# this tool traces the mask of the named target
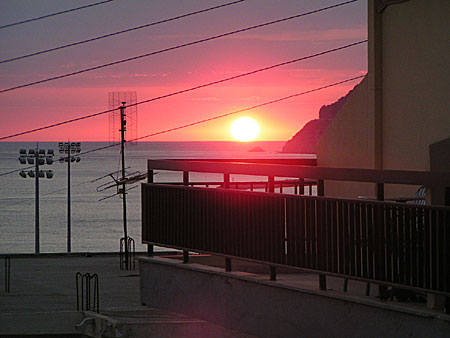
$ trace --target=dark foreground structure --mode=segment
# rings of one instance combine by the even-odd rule
[[[164,246],[183,250],[183,262],[150,258],[141,260],[141,300],[147,305],[193,315],[219,324],[262,337],[327,336],[390,336],[445,337],[450,331],[450,278],[449,273],[450,251],[450,207],[423,205],[423,197],[394,197],[388,202],[384,195],[384,184],[404,184],[434,188],[450,187],[450,175],[446,173],[329,168],[297,165],[293,163],[260,164],[196,161],[148,160],[150,183],[142,184],[142,231],[144,244]],[[377,185],[377,195],[354,200],[325,197],[323,180],[370,182]],[[211,254],[222,257],[224,269],[189,264],[190,252]],[[152,183],[154,170],[173,170],[183,172],[183,185]],[[267,265],[267,276],[233,271],[232,261],[237,259]],[[223,182],[189,182],[189,172],[223,173]],[[235,182],[230,175],[258,175],[259,181]],[[401,307],[395,300],[415,301],[427,300],[427,306],[415,304]],[[349,280],[363,290],[359,296],[350,296]],[[316,276],[316,287],[304,287],[305,278],[311,281],[311,273]],[[341,283],[343,292],[334,293],[338,279]],[[256,187],[265,191],[243,191],[238,189],[252,190]],[[316,190],[318,196],[304,195]],[[286,268],[291,269],[289,274],[283,274]]]

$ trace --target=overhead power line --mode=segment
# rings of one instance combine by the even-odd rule
[[[186,47],[214,40],[220,38],[255,29],[267,26],[301,17],[309,15],[341,6],[358,1],[359,0],[351,0],[345,2],[326,7],[308,12],[260,24],[229,32],[194,41],[152,52],[104,64],[61,75],[56,76],[32,82],[1,90],[0,93],[3,93],[18,89],[65,78],[100,69],[132,61],[162,53]]]
[[[315,92],[336,86],[362,78],[366,75],[361,75],[354,77],[350,78],[306,91],[294,94],[277,99],[242,109],[238,110],[232,112],[211,117],[211,118],[204,119],[183,125],[160,131],[149,134],[133,139],[126,141],[131,142],[136,141],[155,136],[162,134],[171,132],[207,122],[251,110],[283,101],[293,98],[305,95],[310,93]],[[109,145],[85,151],[78,155],[81,156],[91,153],[103,150],[117,146],[121,145],[121,143],[114,143]],[[15,170],[0,174],[0,176],[4,176],[12,173],[17,172],[24,169]]]
[[[199,89],[229,81],[251,75],[268,70],[287,65],[313,58],[332,53],[355,46],[368,42],[366,40],[363,40],[342,46],[299,58],[269,66],[252,71],[226,78],[189,88],[163,95],[125,106],[128,107],[135,106],[159,100],[184,93],[190,92]],[[103,115],[117,109],[111,109],[103,111],[71,119],[56,123],[33,129],[9,135],[1,137],[0,140],[4,140],[23,135],[71,123],[98,116]]]
[[[105,0],[99,2],[70,9],[45,15],[38,17],[25,20],[5,25],[0,26],[0,29],[2,29],[27,23],[40,20],[59,15],[84,9],[115,1],[116,0]]]
[[[232,5],[240,3],[247,0],[238,0],[235,1],[212,7],[188,13],[180,15],[170,18],[146,24],[115,32],[80,41],[72,43],[66,44],[52,48],[31,53],[24,55],[11,58],[3,60],[0,60],[0,64],[10,62],[35,56],[64,49],[70,47],[72,47],[114,36],[118,35],[161,24],[199,14],[207,12]]]
[[[339,85],[345,83],[359,79],[363,78],[365,75],[359,76],[337,82],[317,88],[299,93],[294,94],[284,97],[246,108],[205,119],[194,122],[180,126],[157,132],[156,132],[130,140],[128,142],[141,140],[142,139],[162,134],[182,129],[203,123],[233,115],[265,106],[284,101],[289,99],[307,94],[325,89]]]

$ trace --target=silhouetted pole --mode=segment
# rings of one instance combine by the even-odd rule
[[[125,264],[125,269],[128,270],[128,246],[127,223],[126,201],[125,166],[125,133],[126,129],[125,127],[126,123],[125,118],[125,106],[126,102],[122,102],[122,106],[120,107],[121,125],[121,145],[122,167],[122,188],[123,210],[123,228],[124,234]]]
[[[68,162],[67,173],[67,252],[70,253],[71,251],[71,201],[70,196],[71,198],[71,194],[70,187],[71,189],[70,178],[70,167],[71,153],[71,149],[70,142],[68,142],[68,147],[69,147],[68,151],[67,164]]]
[[[39,212],[39,157],[38,152],[39,154],[39,147],[37,142],[35,153],[35,253],[40,253],[40,232],[39,217],[40,219]]]

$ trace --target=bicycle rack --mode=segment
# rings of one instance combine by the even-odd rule
[[[120,270],[126,269],[129,270],[135,270],[135,241],[132,237],[128,236],[127,238],[128,254],[128,269],[127,269],[126,258],[124,250],[125,242],[125,237],[120,238]]]
[[[81,311],[94,311],[99,313],[99,287],[98,276],[96,273],[92,274],[87,273],[83,274],[77,271],[76,276],[76,282],[77,304],[77,311],[80,311],[80,303],[81,305]],[[80,283],[81,285],[81,291],[80,288]]]
[[[10,293],[10,258],[9,256],[5,256],[4,258],[5,264],[5,291],[6,293]]]

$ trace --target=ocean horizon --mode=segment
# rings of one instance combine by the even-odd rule
[[[117,252],[119,248],[119,240],[123,236],[122,201],[114,186],[99,193],[98,188],[110,186],[113,182],[110,173],[116,176],[121,167],[120,158],[120,147],[115,146],[98,151],[93,150],[108,146],[109,142],[81,142],[81,161],[71,163],[71,222],[72,252]],[[20,177],[18,172],[22,169],[26,171],[34,169],[29,165],[21,165],[18,160],[20,149],[36,149],[36,142],[0,142],[0,176],[2,193],[0,199],[0,254],[34,253],[35,223],[35,179]],[[258,141],[245,143],[222,141],[191,141],[187,142],[173,141],[171,142],[140,142],[136,144],[128,144],[125,149],[127,173],[132,174],[146,173],[146,159],[210,159],[227,158],[231,159],[256,158],[316,158],[313,154],[288,154],[280,153],[285,141]],[[39,148],[55,150],[55,164],[41,166],[40,169],[52,169],[54,174],[52,179],[41,178],[39,182],[40,220],[40,253],[67,252],[67,163],[61,163],[57,160],[63,155],[58,153],[58,142],[39,142]],[[146,250],[146,246],[141,244],[141,228],[140,191],[139,184],[134,184],[127,193],[127,212],[128,234],[136,241],[136,251]],[[165,182],[182,181],[182,173],[157,171],[155,181]],[[190,179],[199,181],[222,180],[222,175],[193,173]],[[264,152],[251,152],[254,147],[261,147]],[[241,180],[237,175],[232,175],[231,180]]]

